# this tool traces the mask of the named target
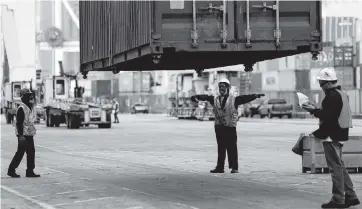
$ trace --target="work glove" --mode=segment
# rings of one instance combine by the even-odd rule
[[[254,94],[256,98],[260,98],[266,95],[264,94]]]
[[[312,102],[309,102],[304,104],[303,103],[302,108],[306,110],[310,113],[313,114],[316,109],[317,109],[317,105],[316,104]]]
[[[196,96],[191,96],[191,101],[194,102],[198,102],[198,99],[197,101]]]

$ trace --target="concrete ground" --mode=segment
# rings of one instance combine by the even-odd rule
[[[112,129],[100,129],[93,127],[69,130],[64,126],[57,128],[46,128],[44,124],[37,125],[38,130],[36,138],[36,172],[43,176],[36,179],[25,178],[26,156],[17,171],[23,178],[15,179],[6,176],[7,167],[16,149],[17,142],[14,136],[14,126],[5,124],[2,115],[1,134],[1,209],[40,208],[82,208],[93,209],[97,208],[160,209],[166,208],[177,209],[247,208],[260,209],[320,208],[320,204],[329,200],[331,196],[331,182],[329,174],[301,174],[301,157],[294,154],[291,149],[301,133],[309,133],[317,127],[317,120],[263,119],[241,119],[238,128],[238,137],[240,174],[231,174],[227,168],[225,174],[210,174],[209,170],[214,168],[217,156],[217,149],[212,122],[179,120],[161,115],[121,115],[119,124],[112,125]],[[351,174],[357,194],[362,198],[362,174]],[[362,135],[362,121],[354,121],[355,127],[351,131],[351,135]]]

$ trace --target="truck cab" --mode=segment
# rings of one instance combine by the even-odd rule
[[[76,86],[74,89],[74,98],[70,91],[72,78],[64,76],[54,76],[44,80],[44,97],[43,101],[44,107],[44,116],[47,127],[59,127],[60,124],[65,123],[68,129],[76,129],[82,126],[88,126],[91,124],[96,125],[100,128],[111,128],[111,116],[112,106],[92,104],[83,102],[82,97],[84,91],[84,87],[78,87],[77,80],[75,80]]]
[[[16,114],[17,109],[21,103],[21,101],[20,92],[22,88],[27,88],[32,90],[31,85],[31,81],[13,81],[15,82],[10,82],[5,84],[3,91],[4,98],[3,103],[3,112],[5,116],[7,124],[11,124],[13,121]]]

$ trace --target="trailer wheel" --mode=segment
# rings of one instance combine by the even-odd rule
[[[80,117],[76,115],[71,115],[70,120],[70,124],[72,125],[70,125],[72,129],[79,129],[80,127]]]
[[[70,120],[71,122],[70,117],[70,115],[65,115],[65,120],[66,118],[65,122],[66,122],[67,129],[70,129],[71,127]]]
[[[53,115],[49,114],[49,125],[50,127],[54,127],[54,121],[55,117]]]
[[[98,124],[98,128],[111,128],[111,123],[106,123],[108,124]]]

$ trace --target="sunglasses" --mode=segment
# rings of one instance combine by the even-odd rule
[[[219,84],[219,86],[218,84],[219,88],[223,88],[221,87],[226,88],[229,87],[225,84]]]

